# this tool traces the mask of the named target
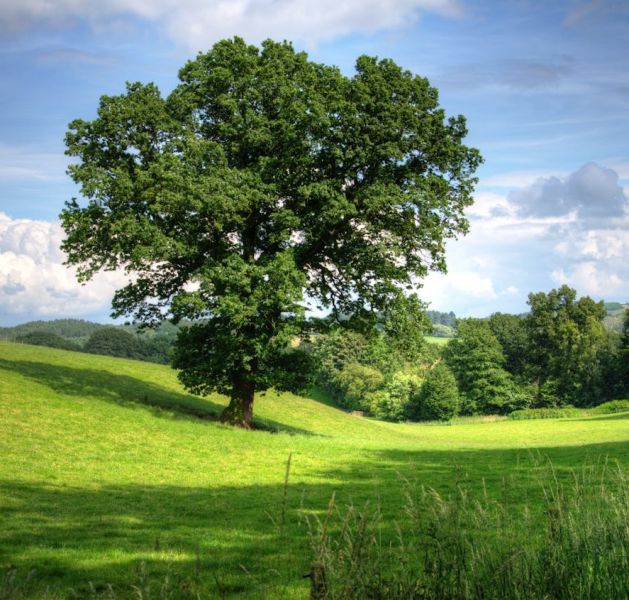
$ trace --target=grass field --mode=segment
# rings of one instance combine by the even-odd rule
[[[451,338],[442,337],[430,336],[425,336],[425,338],[424,339],[430,343],[440,346],[445,346],[449,342]]]
[[[547,478],[552,460],[554,478],[570,482],[573,470],[604,461],[629,466],[629,413],[555,420],[460,422],[450,425],[394,424],[348,415],[318,400],[271,392],[255,400],[256,419],[268,430],[247,432],[220,425],[211,418],[226,402],[220,395],[201,400],[184,392],[171,369],[153,364],[0,342],[0,568],[15,567],[5,588],[23,588],[23,597],[85,598],[110,586],[123,597],[137,597],[148,581],[177,580],[181,586],[202,589],[208,596],[307,598],[309,581],[303,578],[312,560],[304,516],[324,513],[333,493],[338,505],[378,503],[383,515],[384,535],[393,535],[393,521],[404,503],[404,485],[428,485],[446,496],[464,484],[470,491],[508,499],[515,509],[536,505],[541,499],[540,479]],[[291,459],[288,485],[284,486],[288,455]]]

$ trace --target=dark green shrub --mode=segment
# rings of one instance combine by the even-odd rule
[[[339,402],[346,409],[353,410],[370,411],[369,394],[374,392],[380,388],[384,382],[384,376],[380,371],[374,368],[362,365],[358,363],[348,363],[340,372],[337,376],[335,383],[340,393]]]
[[[450,369],[445,364],[440,363],[429,372],[419,392],[411,399],[408,409],[408,414],[410,419],[429,421],[434,420],[447,421],[457,414],[459,410],[459,396],[456,381]]]
[[[603,403],[590,410],[589,412],[595,414],[609,414],[621,412],[629,411],[629,399],[617,399],[619,400],[614,400]]]
[[[32,331],[32,332],[16,337],[14,341],[21,343],[43,346],[60,349],[75,351],[81,351],[81,347],[77,344],[62,337],[54,333],[45,331]]]
[[[128,358],[140,359],[144,358],[141,344],[136,336],[118,327],[104,327],[93,332],[84,347],[84,351],[89,353]]]
[[[514,411],[508,415],[509,419],[517,420],[540,419],[549,419],[562,418],[579,417],[587,414],[584,410],[569,406],[564,406],[560,407],[552,407],[518,410]]]
[[[369,397],[370,412],[375,416],[382,419],[390,421],[402,421],[408,418],[408,408],[412,398],[416,397],[420,391],[422,382],[421,378],[416,375],[402,371],[398,371],[392,374],[385,383],[383,389],[372,393]]]

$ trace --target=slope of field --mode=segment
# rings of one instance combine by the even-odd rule
[[[255,412],[264,430],[247,432],[220,425],[212,419],[226,402],[220,395],[202,399],[186,394],[170,368],[148,363],[0,342],[0,515],[0,568],[14,565],[18,572],[11,585],[23,588],[26,597],[82,598],[111,587],[121,597],[149,581],[178,580],[182,589],[196,586],[210,597],[218,595],[252,597],[308,597],[307,573],[311,558],[304,515],[323,513],[333,493],[338,504],[379,502],[390,525],[403,503],[404,480],[450,492],[460,484],[498,496],[508,493],[515,503],[535,503],[540,493],[538,479],[548,473],[548,459],[552,460],[556,478],[568,480],[572,468],[602,460],[629,464],[629,414],[542,421],[507,421],[445,425],[393,424],[352,416],[312,399],[270,392],[256,399]],[[292,456],[287,487],[284,483],[288,455]]]

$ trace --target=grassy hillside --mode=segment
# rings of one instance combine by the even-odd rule
[[[629,308],[629,304],[623,304],[616,302],[606,302],[605,304],[606,316],[604,320],[604,323],[607,329],[621,333],[623,327],[625,310]]]
[[[393,522],[403,503],[404,480],[432,487],[447,495],[463,482],[470,490],[502,498],[506,493],[514,506],[534,505],[542,496],[538,481],[547,475],[549,458],[560,481],[570,481],[573,468],[603,460],[629,465],[629,414],[536,421],[461,422],[454,425],[393,424],[352,416],[315,400],[287,394],[267,393],[256,400],[257,421],[267,429],[247,433],[221,425],[211,419],[226,402],[222,396],[200,399],[184,392],[171,368],[148,363],[0,342],[0,513],[4,516],[0,536],[0,566],[15,565],[18,575],[4,586],[24,587],[24,597],[75,598],[89,597],[91,584],[100,593],[110,584],[123,597],[145,581],[178,580],[181,589],[201,589],[210,596],[277,597],[307,597],[308,583],[303,577],[312,561],[304,515],[323,513],[333,493],[338,504],[380,503],[385,521],[383,535],[394,535]],[[292,455],[288,487],[284,486],[287,457]]]
[[[57,319],[48,321],[32,321],[11,327],[0,327],[0,339],[12,340],[18,337],[22,336],[35,332],[50,332],[82,345],[93,332],[103,327],[102,324],[92,322],[79,319]]]

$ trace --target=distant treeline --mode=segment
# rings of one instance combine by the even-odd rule
[[[447,420],[455,415],[494,414],[505,415],[517,410],[574,406],[589,407],[611,400],[629,397],[629,312],[624,305],[605,305],[586,296],[578,299],[575,289],[563,286],[546,294],[541,292],[529,295],[529,313],[518,315],[496,313],[485,319],[460,319],[456,321],[452,339],[444,346],[427,344],[418,339],[413,340],[381,330],[361,334],[339,328],[316,336],[304,347],[314,358],[317,365],[317,380],[341,407],[389,420]],[[609,328],[610,311],[619,311],[620,327]],[[429,312],[427,316],[433,319],[438,316]],[[433,326],[451,327],[440,323]]]
[[[597,302],[587,297],[578,299],[575,291],[563,285],[559,290],[529,295],[529,313],[517,315],[497,313],[486,319],[456,319],[454,312],[424,311],[410,319],[404,314],[398,323],[383,321],[371,331],[359,333],[344,326],[318,328],[314,318],[312,332],[284,357],[287,362],[298,368],[302,382],[318,382],[339,406],[388,420],[446,420],[457,414],[507,414],[515,410],[573,405],[584,407],[629,395],[629,312],[626,304]],[[111,326],[75,319],[60,319],[51,321],[35,321],[9,328],[0,328],[0,338],[57,348],[168,364],[172,361],[179,331],[191,323],[176,325],[165,321],[155,328],[143,329],[131,325]],[[425,343],[424,336],[431,326],[433,334],[452,339],[443,347]]]
[[[618,333],[622,333],[623,329],[625,310],[629,308],[629,304],[622,304],[618,302],[605,302],[604,306],[606,313],[604,324],[608,330]]]
[[[59,319],[48,321],[33,321],[13,327],[0,328],[0,339],[75,351],[129,358],[164,364],[170,363],[173,349],[179,327],[165,321],[153,329],[141,329],[132,325],[111,326],[78,319]]]
[[[446,313],[434,310],[427,310],[426,314],[432,325],[432,330],[431,334],[436,337],[440,337],[449,338],[454,337],[456,329],[456,323],[457,319],[455,313],[451,311]]]

